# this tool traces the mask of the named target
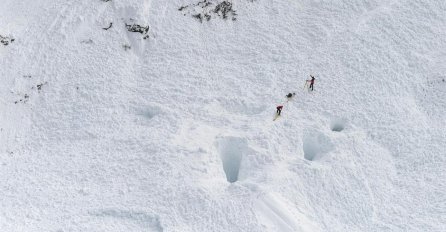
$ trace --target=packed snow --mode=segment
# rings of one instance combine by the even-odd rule
[[[0,215],[0,231],[140,231],[149,232],[174,231],[446,231],[446,1],[321,0],[177,0],[163,1],[141,0],[35,0],[31,1],[3,0],[0,4]],[[307,91],[309,75],[315,75],[314,91]],[[278,104],[284,106],[280,117],[273,121]],[[289,102],[285,96],[289,93],[297,93]]]

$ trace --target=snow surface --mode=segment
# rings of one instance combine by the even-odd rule
[[[446,0],[357,1],[343,0],[322,1],[231,0],[235,13],[224,19],[211,9],[223,0],[210,1],[210,7],[194,6],[199,0],[175,0],[165,1],[137,0],[87,1],[3,0],[0,4],[0,35],[16,39],[6,46],[0,46],[0,231],[346,231],[446,231]],[[124,23],[151,27],[147,35],[128,31]],[[315,91],[310,93],[302,89],[310,73],[316,76]],[[285,104],[281,118],[273,122],[276,104]],[[204,12],[212,18],[201,22],[192,15]],[[296,92],[296,97],[288,103],[284,103],[287,92]]]

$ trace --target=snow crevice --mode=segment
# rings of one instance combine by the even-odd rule
[[[220,156],[222,160],[223,168],[225,172],[226,176],[228,182],[233,183],[239,180],[238,179],[241,163],[244,155],[248,149],[247,143],[246,139],[237,137],[233,137],[229,136],[230,137],[222,137],[217,140],[217,149]]]

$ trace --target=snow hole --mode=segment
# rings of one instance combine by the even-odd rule
[[[344,119],[339,118],[335,118],[331,120],[330,127],[332,131],[336,132],[340,132],[344,130],[346,122]]]
[[[323,134],[319,132],[315,133],[313,133],[305,135],[303,139],[303,144],[304,158],[310,161],[321,158],[327,153],[331,151],[334,147],[329,138]]]
[[[162,113],[162,111],[160,107],[156,106],[148,106],[143,109],[137,109],[137,115],[143,116],[144,117],[148,119],[151,119],[158,115]]]
[[[222,160],[223,166],[226,176],[228,182],[233,183],[237,181],[239,175],[240,167],[242,159],[248,148],[246,139],[235,137],[224,137],[217,140],[217,149],[219,153]]]

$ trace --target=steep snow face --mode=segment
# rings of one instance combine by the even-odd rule
[[[6,231],[445,231],[446,129],[446,3],[442,0],[420,1],[290,1],[240,0],[185,1],[119,0],[25,1],[3,0],[0,8],[0,69],[0,194],[0,229]],[[303,89],[309,73],[316,77],[313,93]],[[285,105],[281,117],[272,122],[277,104]],[[284,96],[294,91],[297,95],[288,102]]]

